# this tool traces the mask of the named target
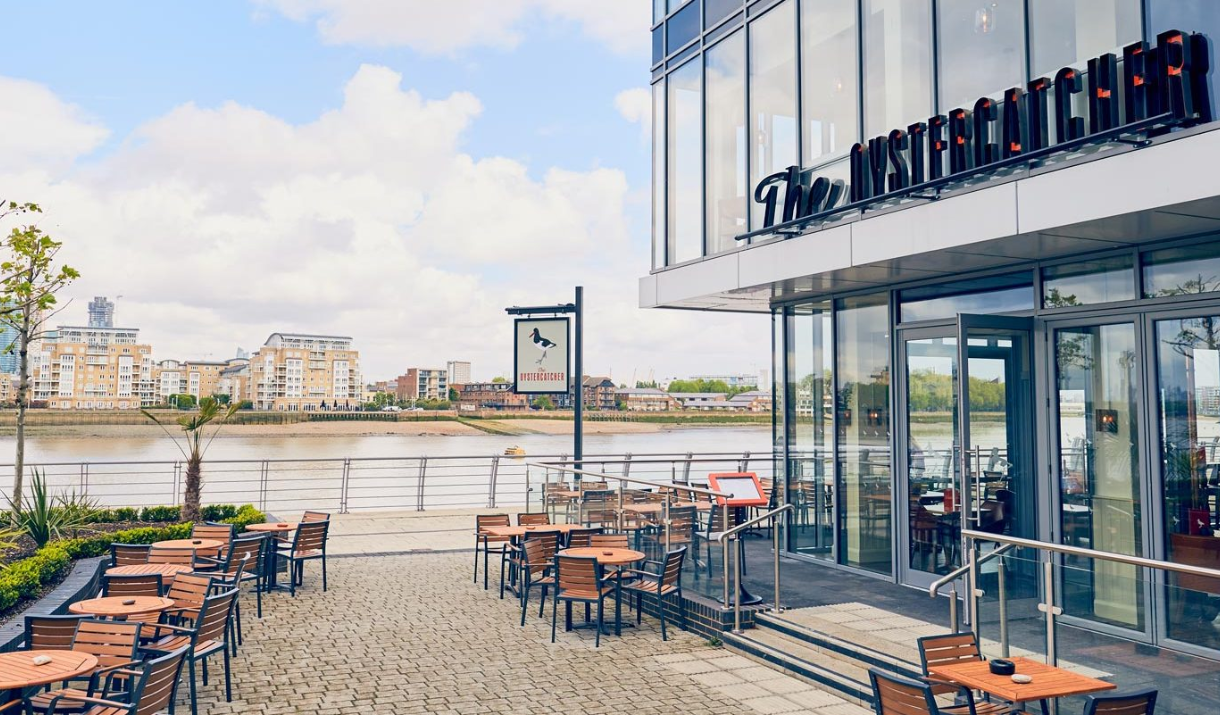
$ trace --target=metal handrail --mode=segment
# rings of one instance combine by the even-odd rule
[[[1010,550],[1015,545],[1007,544],[985,555],[976,561],[971,559],[965,564],[939,579],[931,584],[928,589],[930,597],[936,597],[939,591],[945,585],[955,581],[968,572],[971,568],[972,564],[979,565]]]
[[[730,498],[732,494],[687,485],[673,482],[662,482],[619,475],[614,475],[569,467],[565,467],[554,463],[526,461],[525,465],[545,469],[554,470],[575,475],[592,477],[598,479],[613,479],[620,482],[647,485],[654,487],[664,487],[722,498]],[[593,461],[586,457],[582,461]]]
[[[774,519],[781,513],[794,511],[794,504],[788,503],[746,521],[719,534],[717,540],[722,546],[724,589],[725,593],[724,604],[728,605],[728,576],[729,542],[740,540],[739,533],[748,528],[770,519]],[[741,564],[742,552],[734,547],[734,588],[733,592],[734,626],[734,633],[741,633],[741,577],[742,573]],[[780,558],[779,529],[772,525],[774,585],[773,612],[781,613],[780,596]]]
[[[718,541],[723,541],[726,537],[734,536],[738,533],[750,527],[767,520],[780,513],[795,510],[794,504],[789,503],[758,516],[720,533],[717,538]]]
[[[1004,545],[978,559],[974,558],[972,550],[968,551],[970,555],[965,564],[939,579],[929,586],[929,596],[935,598],[942,587],[946,584],[952,584],[949,593],[950,607],[950,624],[954,634],[959,631],[959,610],[956,583],[961,576],[969,574],[969,593],[976,597],[980,595],[974,583],[975,579],[977,566],[989,560],[1000,556],[1009,549],[1013,548],[1012,545]],[[969,613],[972,627],[975,623],[975,611],[973,607],[974,599],[970,599],[972,607]]]
[[[1126,564],[1139,567],[1214,578],[1220,578],[1220,570],[1184,564],[1161,561],[1140,557],[1101,551],[1080,547],[1071,546],[971,530],[963,530],[963,535],[972,539],[996,542],[1010,546],[1029,548],[1058,553]]]

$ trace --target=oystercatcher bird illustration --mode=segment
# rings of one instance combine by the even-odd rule
[[[542,351],[542,355],[535,363],[540,366],[546,358],[548,350],[556,346],[556,343],[542,336],[537,328],[534,328],[531,334],[531,338],[536,348]]]

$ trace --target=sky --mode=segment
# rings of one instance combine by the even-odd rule
[[[103,294],[116,301],[116,324],[139,329],[158,359],[223,359],[260,346],[272,331],[351,335],[367,380],[391,378],[411,367],[440,367],[448,360],[470,360],[476,379],[511,373],[511,324],[505,306],[567,303],[576,284],[586,286],[586,371],[622,382],[702,373],[756,372],[770,362],[769,317],[638,309],[638,279],[650,269],[649,0],[214,0],[204,3],[49,1],[7,4],[0,41],[0,198],[41,204],[40,227],[65,244],[60,256],[83,274],[64,294],[63,324],[82,324],[90,297]]]

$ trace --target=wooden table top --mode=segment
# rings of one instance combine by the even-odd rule
[[[1009,658],[1016,666],[1016,673],[1032,676],[1032,683],[1019,684],[1012,681],[1011,677],[992,674],[986,661],[967,662],[929,667],[930,674],[975,689],[980,690],[1014,703],[1018,703],[1098,692],[1116,688],[1114,684],[1021,657]]]
[[[277,522],[275,523],[263,523],[251,524],[246,527],[246,531],[263,532],[290,532],[295,530],[299,527],[297,523],[283,522]]]
[[[67,650],[34,650],[0,653],[0,690],[13,690],[44,685],[72,678],[92,672],[98,665],[98,660],[95,656],[85,653]],[[52,658],[50,662],[39,666],[33,664],[33,658],[42,655]]]
[[[183,539],[159,541],[152,544],[153,548],[211,550],[219,549],[224,546],[224,542],[218,540],[206,539],[191,539]]]
[[[508,537],[520,537],[532,533],[567,533],[573,530],[585,528],[582,524],[546,524],[544,525],[522,526],[500,526],[488,527],[484,530],[489,536]]]
[[[664,504],[660,503],[653,503],[644,503],[624,504],[622,510],[640,514],[657,514],[662,513]],[[677,502],[669,504],[671,509],[695,507],[698,511],[710,511],[712,508],[712,504],[705,502]]]
[[[172,577],[180,573],[190,572],[194,569],[189,566],[177,564],[137,564],[110,568],[106,570],[106,575],[146,575],[159,574],[164,577]]]
[[[175,602],[171,599],[161,597],[141,596],[110,596],[84,600],[69,605],[68,609],[71,613],[93,615],[104,617],[122,617],[162,611],[172,607]],[[124,604],[123,601],[134,601],[130,604]]]
[[[586,557],[595,557],[599,564],[616,566],[629,564],[644,560],[646,555],[642,552],[630,549],[616,548],[584,547],[564,549],[558,552],[561,556]]]

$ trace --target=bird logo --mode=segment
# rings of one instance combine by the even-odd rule
[[[536,327],[532,330],[531,337],[534,346],[542,352],[541,357],[534,363],[541,366],[547,355],[547,351],[551,348],[555,347],[556,343],[542,336]]]

